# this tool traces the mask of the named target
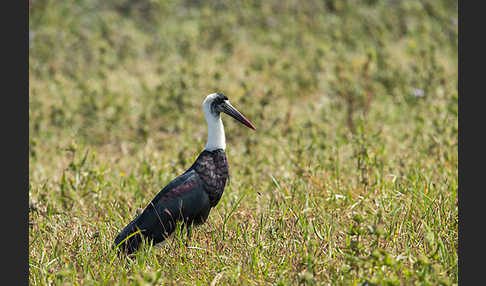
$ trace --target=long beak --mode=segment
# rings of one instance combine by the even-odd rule
[[[256,129],[252,123],[242,114],[227,101],[225,101],[220,105],[223,112],[227,114],[253,130],[257,130]]]

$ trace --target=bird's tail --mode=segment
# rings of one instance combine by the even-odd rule
[[[118,248],[122,252],[126,254],[130,254],[136,251],[140,246],[142,242],[142,237],[141,230],[136,227],[135,223],[136,219],[127,225],[118,235],[115,239],[114,243],[114,247]]]

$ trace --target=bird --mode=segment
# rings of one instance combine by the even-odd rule
[[[218,92],[207,95],[202,104],[204,115],[208,129],[207,142],[205,147],[188,169],[165,186],[150,202],[117,236],[114,241],[114,246],[122,253],[129,255],[137,251],[144,240],[156,244],[164,242],[175,230],[178,222],[182,222],[182,229],[186,226],[188,240],[191,239],[192,225],[198,226],[204,224],[207,219],[212,208],[216,206],[222,197],[226,184],[229,179],[229,167],[225,151],[226,147],[225,133],[220,113],[225,113],[251,129],[256,130],[255,126],[229,102],[228,96]]]

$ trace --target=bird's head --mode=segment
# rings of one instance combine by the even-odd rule
[[[256,129],[252,123],[242,114],[234,107],[230,103],[228,98],[222,93],[214,93],[207,96],[203,102],[202,106],[207,120],[213,119],[216,120],[220,118],[220,113],[222,112],[227,114],[235,119],[241,123],[254,130]]]

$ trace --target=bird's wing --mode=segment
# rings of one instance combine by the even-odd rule
[[[151,237],[157,242],[162,240],[173,232],[177,221],[185,220],[191,222],[199,217],[203,213],[208,212],[210,207],[209,198],[204,188],[203,182],[195,170],[191,170],[178,177],[161,190],[161,191],[149,204],[136,220],[137,220],[136,226],[147,236]]]

